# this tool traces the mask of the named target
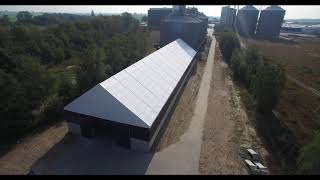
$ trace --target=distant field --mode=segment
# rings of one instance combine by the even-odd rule
[[[266,55],[272,57],[279,62],[283,63],[286,67],[287,73],[294,78],[301,81],[310,86],[320,91],[320,39],[302,38],[295,38],[294,42],[283,43],[279,42],[273,42],[262,40],[243,39],[245,43],[256,44],[262,52]]]
[[[312,88],[320,92],[320,39],[302,38],[297,38],[292,42],[272,42],[264,40],[257,40],[240,38],[246,44],[255,44],[264,55],[271,57],[276,61],[282,63],[285,67],[288,76],[299,81],[309,88]],[[320,127],[320,97],[293,81],[288,79],[286,86],[280,101],[275,110],[277,114],[287,125],[293,132],[301,144],[307,143],[313,135]]]

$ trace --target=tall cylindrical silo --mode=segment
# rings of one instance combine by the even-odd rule
[[[256,28],[258,19],[259,12],[260,11],[251,5],[248,5],[238,10],[236,24],[237,30],[240,35],[249,37],[254,35],[255,33]]]
[[[280,33],[281,28],[285,14],[285,10],[283,9],[279,6],[275,5],[272,5],[263,10],[261,12],[257,29],[257,33],[255,34],[259,37],[266,38],[278,38]]]
[[[226,25],[227,20],[227,16],[228,6],[224,6],[226,7],[222,7],[221,12],[220,20],[219,24],[223,26]]]
[[[200,48],[202,36],[202,27],[201,25],[202,21],[198,18],[190,15],[184,14],[176,14],[174,13],[168,16],[162,21],[160,31],[160,46],[162,47],[178,38],[180,38],[197,51]]]
[[[227,18],[225,19],[227,19],[226,23],[227,27],[234,29],[232,28],[234,28],[234,24],[236,19],[236,9],[232,8],[228,8]]]

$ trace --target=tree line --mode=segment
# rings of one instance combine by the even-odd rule
[[[245,48],[241,48],[240,42],[236,34],[232,30],[226,29],[221,32],[221,35],[219,39],[221,52],[225,60],[231,67],[234,73],[234,76],[243,82],[255,99],[257,106],[257,110],[262,113],[271,113],[272,109],[278,102],[280,98],[282,92],[285,86],[286,78],[285,70],[281,65],[276,63],[270,59],[270,57],[263,56],[256,47],[252,45]]]
[[[263,114],[269,114],[278,102],[286,82],[286,76],[284,68],[270,59],[270,57],[266,57],[262,55],[257,47],[252,45],[245,48],[241,48],[240,42],[236,33],[228,29],[223,29],[225,30],[218,29],[220,35],[218,39],[219,41],[221,52],[225,60],[229,65],[234,73],[235,78],[239,79],[249,90],[256,102],[257,111]],[[296,163],[296,174],[320,174],[320,158],[319,154],[320,150],[320,133],[318,132],[310,143],[301,148]]]
[[[139,22],[130,13],[125,13],[115,16],[91,16],[85,17],[74,15],[60,15],[62,16],[44,14],[38,17],[30,17],[30,13],[20,12],[17,16],[17,22],[9,22],[6,15],[0,18],[0,115],[1,119],[0,136],[1,148],[11,142],[15,141],[38,126],[54,122],[62,118],[63,106],[88,89],[144,57],[152,48],[149,31],[139,26]],[[39,24],[39,20],[50,16],[57,20],[44,21]]]

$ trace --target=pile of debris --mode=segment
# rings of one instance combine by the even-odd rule
[[[251,174],[256,175],[266,175],[268,174],[268,170],[267,167],[263,166],[260,162],[260,158],[259,154],[252,149],[247,149],[247,151],[251,158],[251,160],[247,159],[244,159],[245,162],[249,168]]]

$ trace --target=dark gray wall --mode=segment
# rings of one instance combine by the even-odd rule
[[[260,15],[257,31],[256,35],[259,37],[266,38],[278,38],[280,33],[281,28],[283,21],[285,13],[285,11],[264,10],[263,10]]]
[[[172,13],[172,9],[170,8],[162,8],[160,9],[149,9],[148,12],[148,28],[152,30],[159,30],[160,28],[161,20],[167,16],[171,13]]]
[[[259,12],[258,10],[245,10],[241,9],[238,11],[236,23],[237,29],[239,34],[243,36],[249,36],[247,37],[254,36],[257,24]]]
[[[201,23],[199,22],[193,23],[195,22],[185,22],[181,21],[183,22],[164,22],[161,24],[160,35],[160,46],[162,47],[179,38],[183,40],[190,46],[197,51],[199,49],[202,37],[201,30]]]

